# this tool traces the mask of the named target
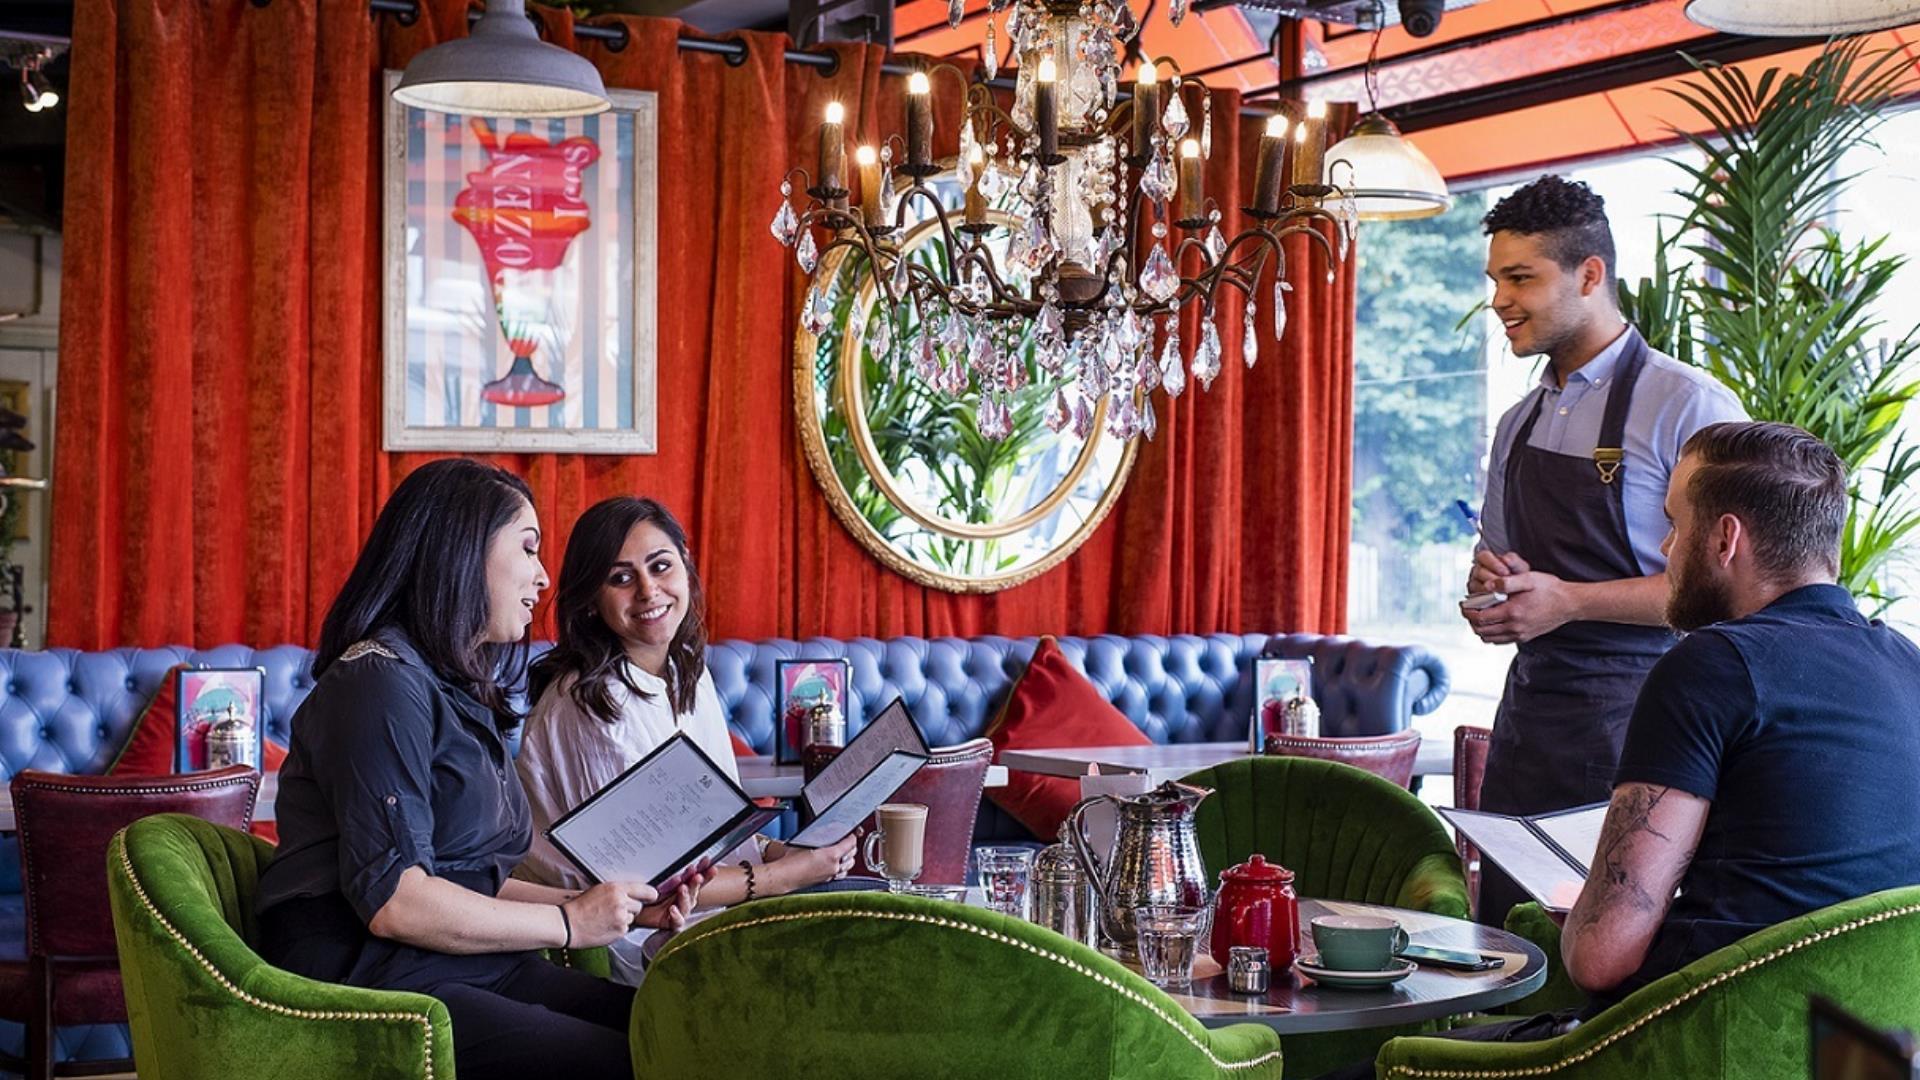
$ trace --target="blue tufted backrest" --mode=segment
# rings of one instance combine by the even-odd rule
[[[1439,661],[1419,647],[1376,646],[1350,639],[1312,635],[1211,634],[1207,635],[1057,638],[1064,655],[1143,732],[1160,743],[1243,739],[1252,708],[1251,662],[1262,652],[1315,658],[1315,697],[1322,708],[1323,732],[1330,735],[1382,734],[1405,728],[1413,715],[1428,713],[1446,696],[1447,676]],[[134,721],[174,664],[264,667],[267,734],[284,745],[289,740],[289,721],[311,687],[311,650],[289,644],[261,650],[231,644],[203,651],[172,647],[94,652],[0,650],[0,780],[26,768],[72,773],[101,773],[126,741]],[[952,745],[983,733],[1032,655],[1038,639],[992,637],[722,641],[709,648],[709,667],[733,728],[762,754],[772,751],[774,660],[789,657],[848,657],[854,670],[848,713],[850,735],[897,694],[904,698],[932,745]],[[535,656],[550,647],[536,642]]]

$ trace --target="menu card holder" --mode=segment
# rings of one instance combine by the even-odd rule
[[[1435,808],[1470,842],[1549,912],[1568,912],[1578,897],[1591,865],[1609,804],[1603,802],[1556,812],[1527,816],[1517,816],[1453,808]]]
[[[759,808],[729,775],[683,733],[677,733],[558,820],[546,831],[550,840],[591,882],[644,881],[663,894],[673,890],[688,873],[705,867],[738,846],[786,808]]]

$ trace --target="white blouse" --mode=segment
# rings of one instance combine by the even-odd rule
[[[590,882],[547,839],[546,830],[558,819],[678,732],[684,732],[737,782],[738,772],[729,731],[710,672],[703,672],[697,684],[693,710],[684,716],[675,713],[664,680],[627,661],[626,673],[648,696],[636,695],[617,678],[609,686],[621,717],[609,725],[583,711],[568,691],[576,679],[570,675],[550,685],[529,714],[516,764],[533,816],[533,844],[516,876],[542,884],[571,889],[585,888]],[[755,850],[750,842],[742,850]]]

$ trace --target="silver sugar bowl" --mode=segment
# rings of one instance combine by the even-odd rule
[[[235,713],[233,707],[229,704],[222,718],[213,724],[206,735],[206,760],[208,769],[218,769],[238,765],[259,768],[259,763],[255,758],[254,728],[252,724]]]
[[[1096,946],[1093,889],[1068,839],[1068,826],[1063,823],[1059,832],[1059,842],[1042,849],[1035,857],[1031,871],[1032,921],[1075,941]]]
[[[1248,994],[1264,994],[1268,991],[1270,980],[1270,966],[1268,950],[1258,946],[1232,946],[1229,950],[1227,974],[1229,988],[1233,993]]]

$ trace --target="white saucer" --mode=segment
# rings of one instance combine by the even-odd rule
[[[1317,964],[1318,955],[1311,957],[1299,957],[1295,962],[1296,969],[1320,984],[1338,988],[1367,989],[1386,986],[1404,979],[1418,968],[1413,961],[1397,961],[1396,966],[1374,971],[1343,971],[1325,968]]]

